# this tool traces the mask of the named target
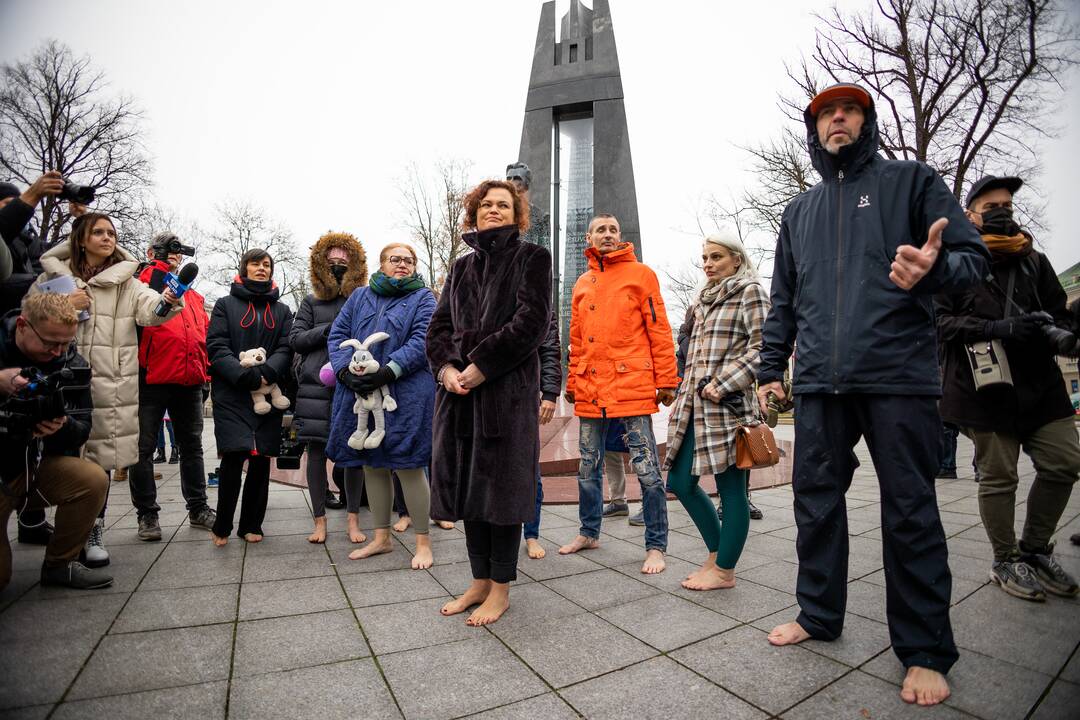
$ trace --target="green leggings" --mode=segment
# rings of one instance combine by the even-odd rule
[[[668,489],[675,494],[686,509],[701,535],[710,553],[717,552],[716,565],[723,569],[734,569],[747,538],[749,527],[749,508],[746,495],[748,472],[731,465],[723,473],[713,475],[723,509],[723,524],[719,521],[716,511],[707,493],[699,487],[699,476],[691,474],[695,445],[692,416],[667,478]]]

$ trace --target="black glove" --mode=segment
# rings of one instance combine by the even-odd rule
[[[244,377],[244,381],[248,389],[253,391],[261,388],[263,376],[258,367],[251,367],[246,369]]]
[[[1037,340],[1042,334],[1040,327],[1043,323],[1041,319],[1031,312],[1016,317],[987,321],[985,327],[986,336],[993,339],[1000,339],[1021,342],[1031,342]]]
[[[365,392],[360,383],[360,377],[350,372],[347,365],[336,373],[337,382],[352,391],[361,393]]]
[[[396,376],[391,368],[383,366],[373,373],[367,373],[361,376],[356,376],[360,389],[356,391],[366,394],[391,382],[396,379]]]

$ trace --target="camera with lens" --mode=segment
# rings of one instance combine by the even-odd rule
[[[1052,350],[1058,355],[1075,357],[1080,349],[1076,335],[1055,325],[1053,317],[1045,311],[1032,312],[1030,316],[1034,319],[1043,335],[1047,340]]]
[[[58,200],[72,202],[84,205],[89,205],[95,200],[96,190],[95,186],[79,185],[69,181],[65,181],[61,191],[58,196]]]
[[[158,243],[153,246],[155,260],[163,261],[167,261],[170,254],[178,254],[186,256],[194,256],[195,252],[195,248],[190,246],[183,245],[177,238],[173,237],[168,240]]]
[[[68,415],[64,396],[65,386],[82,385],[88,386],[90,381],[90,368],[63,368],[47,375],[33,367],[25,367],[19,374],[29,381],[23,388],[0,404],[0,432],[16,435],[28,435],[38,423]]]

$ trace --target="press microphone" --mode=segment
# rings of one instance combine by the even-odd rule
[[[165,286],[173,291],[174,295],[179,299],[191,286],[199,271],[197,264],[193,263],[188,263],[181,268],[178,274],[169,273],[165,280]],[[169,313],[171,306],[162,299],[159,303],[155,311],[156,315],[160,317],[165,317]]]

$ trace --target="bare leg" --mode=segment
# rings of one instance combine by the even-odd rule
[[[431,546],[430,537],[427,533],[416,535],[416,551],[411,562],[412,569],[426,569],[431,567],[433,563],[433,558]]]
[[[528,557],[531,559],[541,559],[545,557],[546,553],[545,549],[540,544],[537,539],[529,538],[525,539]]]
[[[901,697],[906,703],[927,706],[939,704],[950,696],[950,691],[945,678],[940,672],[923,667],[913,666],[908,669],[901,692]]]
[[[347,514],[348,532],[350,542],[357,544],[366,542],[367,536],[360,530],[358,513],[350,513]]]
[[[465,593],[458,598],[445,604],[441,609],[440,613],[445,616],[449,616],[463,612],[473,605],[479,604],[485,601],[491,589],[492,582],[488,579],[474,579],[472,583]]]
[[[663,572],[666,567],[666,563],[664,557],[664,553],[657,549],[651,549],[647,551],[645,560],[641,569],[641,573],[646,574],[657,574]]]
[[[796,622],[790,622],[775,627],[768,636],[768,640],[773,646],[795,645],[811,638],[809,633],[800,625]]]
[[[509,607],[509,583],[500,583],[491,581],[489,592],[483,602],[470,616],[466,621],[467,626],[481,626],[495,623]]]
[[[579,535],[568,544],[561,547],[558,552],[563,555],[572,554],[582,550],[599,548],[600,544],[598,539],[589,538],[581,535]]]
[[[374,538],[369,544],[362,548],[355,550],[349,554],[349,558],[354,560],[366,558],[375,555],[388,553],[393,551],[393,541],[390,536],[390,532],[388,528],[376,528]]]
[[[307,537],[308,543],[319,544],[325,543],[326,538],[326,520],[325,516],[314,518],[315,526],[313,533]]]

